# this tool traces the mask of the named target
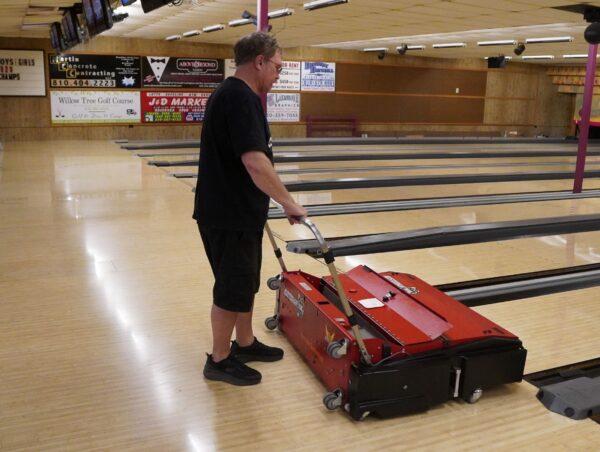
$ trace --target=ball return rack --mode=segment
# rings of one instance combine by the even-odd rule
[[[522,380],[527,352],[518,337],[415,276],[396,272],[379,273],[362,264],[345,273],[338,273],[333,254],[315,224],[309,218],[301,218],[300,223],[309,228],[318,242],[330,276],[317,277],[301,271],[289,271],[268,224],[264,227],[283,272],[267,280],[268,287],[276,291],[275,314],[264,321],[269,330],[279,329],[300,354],[327,389],[323,402],[327,409],[334,410],[343,407],[354,420],[361,420],[370,415],[385,417],[421,412],[452,399],[459,399],[475,404],[485,389]]]

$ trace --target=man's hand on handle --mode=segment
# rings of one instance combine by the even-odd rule
[[[308,214],[307,210],[301,205],[293,201],[289,202],[291,203],[282,206],[290,224],[299,224],[301,219],[307,216]]]

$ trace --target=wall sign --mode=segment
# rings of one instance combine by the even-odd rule
[[[294,61],[282,61],[282,70],[280,74],[279,79],[272,87],[272,91],[300,91],[301,69],[301,63]],[[234,75],[236,68],[235,61],[232,59],[225,59],[225,78]]]
[[[300,91],[301,73],[301,63],[296,61],[282,61],[282,70],[279,79],[272,89],[274,91]]]
[[[234,75],[236,68],[235,60],[233,59],[225,59],[224,62],[224,77],[227,78]]]
[[[143,87],[199,88],[215,88],[224,80],[224,63],[222,59],[207,59],[187,57],[148,56],[142,59]]]
[[[321,62],[302,62],[301,85],[301,91],[335,91],[335,75],[336,67],[335,63]]]
[[[207,102],[211,93],[185,92],[142,92],[142,122],[147,123],[197,123],[203,121]]]
[[[44,68],[44,55],[43,51],[20,50],[0,50],[0,96],[46,96]]]
[[[57,124],[90,123],[140,123],[140,91],[71,91],[51,91],[51,107],[52,123]]]
[[[269,93],[267,97],[267,118],[269,122],[298,122],[300,119],[300,93]]]
[[[126,88],[139,89],[141,85],[140,57],[136,56],[83,55],[48,55],[49,67],[50,86],[54,88]]]

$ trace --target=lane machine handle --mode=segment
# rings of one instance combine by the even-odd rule
[[[371,357],[368,352],[358,326],[355,315],[349,303],[344,289],[338,274],[337,270],[334,265],[335,259],[326,242],[316,225],[308,218],[304,217],[299,219],[299,222],[309,228],[318,242],[331,275],[337,290],[339,298],[345,314],[347,316],[364,362],[369,365],[372,365]]]

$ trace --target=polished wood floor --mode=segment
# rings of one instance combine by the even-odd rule
[[[52,142],[6,143],[0,159],[0,450],[158,450],[500,450],[596,450],[600,441],[600,426],[589,420],[575,422],[549,412],[535,398],[536,388],[525,382],[488,391],[475,406],[453,401],[422,414],[386,420],[370,419],[356,423],[340,412],[327,412],[321,402],[323,387],[281,334],[265,331],[262,322],[273,310],[273,293],[263,286],[257,298],[255,324],[257,337],[285,349],[286,357],[282,362],[253,364],[263,375],[263,382],[256,387],[238,388],[203,380],[202,369],[210,340],[211,276],[192,217],[193,194],[189,186],[110,142]],[[375,269],[412,272],[434,284],[600,261],[600,233],[585,233],[337,259],[342,270],[364,262]],[[600,321],[600,287],[486,306],[476,309],[521,337],[529,351],[527,373],[598,357],[597,325]],[[599,200],[584,200],[316,218],[325,235],[398,230],[439,225],[600,212]],[[297,194],[302,201],[331,202],[505,192],[568,189],[569,181],[355,190]],[[307,257],[286,254],[287,265],[321,275],[327,272],[322,264]],[[278,220],[271,223],[278,236],[288,239],[307,236],[305,230]],[[263,280],[279,271],[265,240]],[[585,188],[598,188],[598,182],[586,183]]]

